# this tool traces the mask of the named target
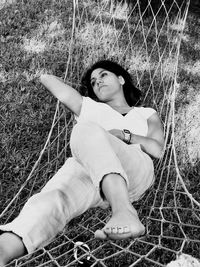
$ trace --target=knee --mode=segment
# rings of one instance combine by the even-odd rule
[[[80,135],[85,137],[92,134],[98,134],[102,132],[103,130],[103,128],[97,124],[92,122],[80,122],[82,123],[77,123],[73,128],[72,132],[72,136]]]
[[[72,131],[70,143],[72,147],[75,144],[80,143],[81,145],[85,143],[88,144],[92,142],[92,140],[98,141],[102,139],[101,138],[105,136],[105,131],[103,128],[96,124],[92,122],[86,122],[82,123],[79,123],[75,125]]]

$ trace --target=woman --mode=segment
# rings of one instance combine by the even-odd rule
[[[156,111],[150,108],[137,107],[141,93],[132,83],[129,73],[116,63],[108,60],[98,61],[83,75],[81,91],[87,87],[88,97],[82,96],[79,92],[52,75],[41,75],[41,83],[69,109],[75,114],[77,122],[72,131],[70,143],[72,156],[46,185],[41,192],[31,197],[22,210],[19,216],[12,222],[0,227],[3,234],[0,237],[0,267],[12,260],[47,244],[60,232],[71,219],[81,214],[91,207],[100,207],[104,208],[111,206],[112,214],[111,218],[104,228],[95,231],[95,237],[101,239],[121,239],[132,238],[145,234],[145,229],[138,217],[137,212],[131,203],[141,197],[154,181],[154,171],[151,157],[158,158],[162,155],[164,141],[162,125]]]

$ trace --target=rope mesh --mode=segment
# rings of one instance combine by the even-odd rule
[[[12,262],[7,266],[128,266],[164,266],[182,253],[186,253],[195,257],[199,257],[200,243],[200,203],[189,192],[179,169],[179,163],[177,159],[175,144],[175,106],[176,94],[179,86],[177,82],[178,62],[181,41],[190,1],[181,1],[180,5],[175,0],[166,6],[165,1],[161,0],[156,10],[152,6],[150,0],[145,8],[141,9],[140,1],[134,1],[129,8],[125,2],[115,4],[111,1],[73,1],[74,8],[71,40],[69,47],[69,56],[66,69],[65,80],[77,88],[83,71],[86,68],[98,58],[112,58],[125,65],[135,79],[135,84],[142,90],[144,103],[153,107],[157,110],[163,122],[166,140],[165,147],[165,153],[162,159],[155,161],[156,182],[152,188],[145,194],[141,200],[133,204],[139,212],[139,216],[147,231],[145,236],[133,240],[115,241],[100,241],[94,239],[94,232],[104,226],[110,215],[110,210],[92,209],[75,219],[46,247],[38,250],[34,253]],[[28,197],[39,191],[54,174],[70,154],[69,147],[69,138],[71,129],[73,125],[73,115],[58,102],[49,135],[43,149],[30,174],[13,199],[5,205],[1,215],[1,222],[5,223],[13,219],[15,213],[20,211]],[[90,248],[89,259],[87,259],[88,251],[83,245],[78,248],[77,260],[74,256],[74,247],[77,241],[85,242]],[[86,265],[81,265],[81,261]]]

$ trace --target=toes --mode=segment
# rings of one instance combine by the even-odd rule
[[[126,230],[125,227],[117,227],[117,233],[119,234],[123,234],[125,231]]]
[[[130,228],[127,226],[123,226],[125,227],[120,227],[122,228],[122,232],[120,233],[125,234],[126,234],[130,232]]]
[[[94,234],[96,239],[100,239],[103,240],[107,239],[107,234],[103,231],[105,230],[96,230]]]
[[[104,240],[109,238],[110,239],[118,240],[130,238],[135,238],[137,237],[146,234],[144,225],[141,230],[140,228],[140,231],[135,231],[134,227],[124,226],[123,227],[115,226],[109,227],[107,226],[101,230],[97,230],[94,235],[96,239]]]
[[[104,232],[107,234],[125,234],[130,233],[130,230],[128,226],[121,227],[115,226],[111,226],[113,227],[106,227],[104,228]]]

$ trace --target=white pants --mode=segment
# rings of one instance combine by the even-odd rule
[[[140,145],[128,145],[126,144],[97,125],[93,123],[78,123],[73,129],[70,142],[73,157],[69,158],[62,167],[45,186],[41,191],[30,198],[27,202],[18,216],[11,222],[5,225],[0,226],[0,230],[5,231],[10,231],[20,236],[29,254],[37,249],[46,245],[60,232],[71,219],[81,214],[90,208],[98,206],[104,208],[109,207],[108,203],[101,198],[99,191],[99,183],[106,174],[113,173],[118,173],[126,180],[131,202],[138,200],[154,181],[154,174],[153,163],[150,157],[140,149]]]

